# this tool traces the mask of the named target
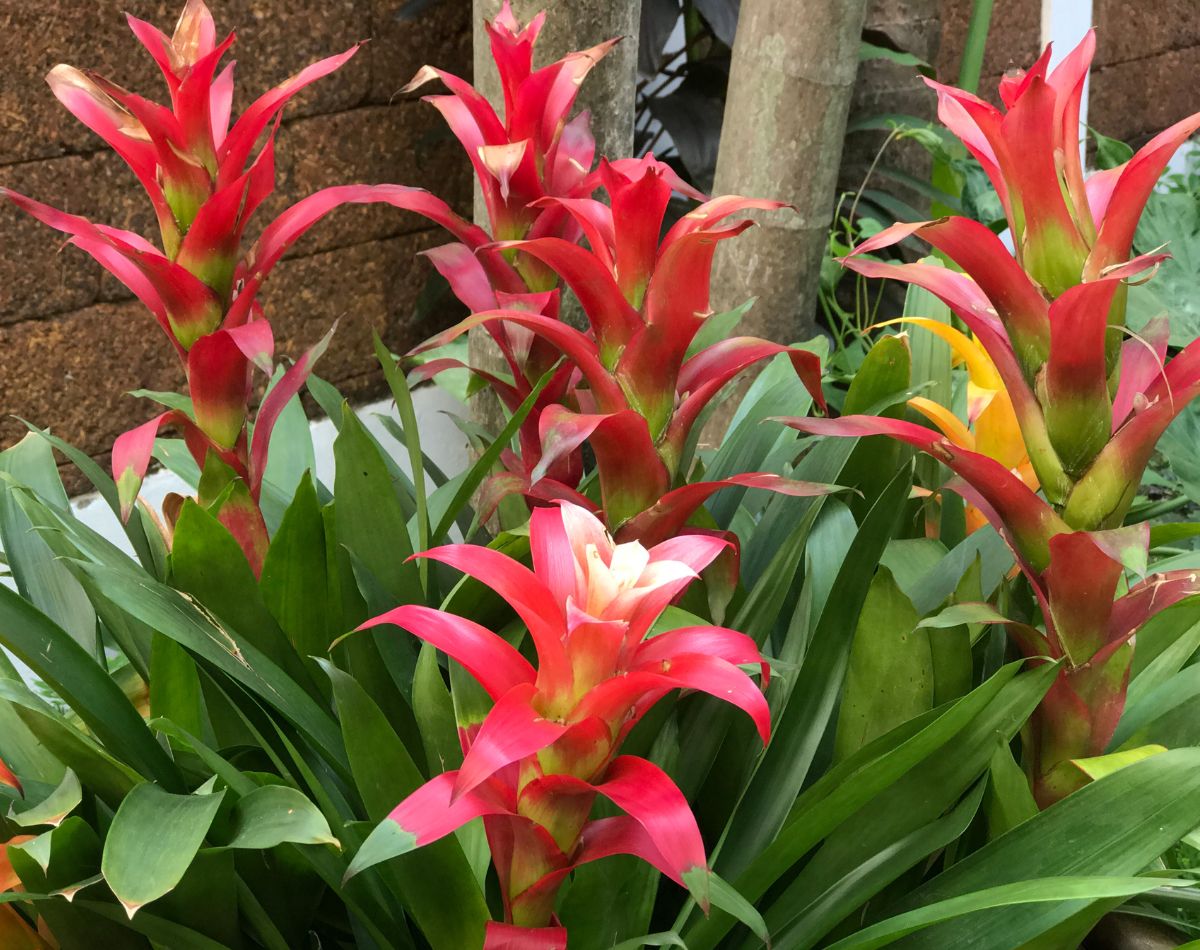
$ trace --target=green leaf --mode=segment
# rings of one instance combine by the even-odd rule
[[[425,748],[425,757],[431,773],[453,770],[461,765],[463,755],[455,718],[453,700],[442,676],[436,649],[431,644],[423,644],[419,654],[413,686],[413,709]]]
[[[420,603],[423,598],[416,565],[408,561],[413,552],[407,521],[382,454],[350,407],[344,404],[341,428],[334,444],[336,516],[335,520],[338,543],[345,548],[376,577],[396,603]]]
[[[863,604],[880,555],[896,527],[912,480],[909,466],[900,470],[872,507],[858,532],[813,634],[810,647],[787,704],[774,724],[772,739],[735,813],[718,866],[728,875],[742,872],[779,831],[805,778],[831,717],[849,657],[852,631]]]
[[[902,913],[999,885],[1044,878],[1102,875],[1126,876],[1140,871],[1200,822],[1200,749],[1177,749],[1154,755],[1084,787],[970,855],[901,900],[894,909]],[[917,942],[907,944],[925,950],[970,947],[974,950],[1003,950],[1026,943],[1087,907],[1091,899],[1083,898],[1002,911],[986,911],[926,930]]]
[[[972,624],[993,624],[998,623],[1007,624],[1010,620],[988,603],[960,603],[954,604],[935,614],[921,619],[918,625],[925,628],[943,629]]]
[[[999,736],[1010,735],[1020,727],[1052,682],[1057,669],[1052,664],[1020,675],[1020,661],[1007,665],[963,699],[896,728],[829,770],[797,799],[780,834],[753,861],[736,883],[738,890],[755,903],[828,836],[836,845],[822,860],[825,868],[807,876],[814,894],[830,886],[833,880],[858,868],[915,828],[921,828],[952,804],[986,768]],[[708,921],[700,921],[685,933],[692,950],[715,947],[733,921],[715,912]]]
[[[113,679],[80,645],[56,624],[9,588],[0,584],[0,643],[30,667],[87,725],[102,743],[147,777],[160,781],[168,787],[180,787],[180,778],[174,764],[155,740],[138,713]]]
[[[987,814],[990,837],[997,837],[1036,815],[1039,809],[1033,797],[1028,778],[1016,761],[1008,745],[1002,745],[996,749],[990,764],[990,780],[985,808]]]
[[[63,454],[81,471],[119,520],[120,504],[115,481],[90,456],[46,430],[34,426],[25,420],[21,420],[26,427]],[[125,532],[143,567],[161,578],[161,567],[160,556],[163,552],[163,542],[156,528],[142,509],[138,509],[136,515],[123,525]]]
[[[688,359],[705,349],[734,335],[734,331],[743,318],[754,306],[756,298],[752,297],[737,307],[725,312],[711,314],[704,318],[699,330],[692,339],[686,352],[685,359]]]
[[[312,681],[299,657],[267,608],[255,577],[238,543],[214,515],[189,499],[184,502],[175,526],[171,556],[171,577],[173,585],[219,618],[311,693],[315,693]]]
[[[401,854],[406,856],[387,867],[397,877],[406,906],[434,947],[469,947],[481,944],[489,910],[456,838],[449,836],[412,853],[416,840],[385,817],[397,804],[423,784],[424,777],[378,707],[353,678],[324,660],[321,665],[330,678],[354,779],[371,821],[380,822],[355,855],[346,876]]]
[[[373,331],[374,350],[382,368],[400,415],[414,488],[417,529],[417,550],[425,551],[430,545],[430,528],[424,458],[421,447],[419,426],[411,394],[404,375],[399,369],[394,358],[377,333]],[[418,565],[423,587],[428,588],[428,561],[422,560]]]
[[[871,950],[891,944],[903,937],[935,924],[953,920],[980,911],[1026,904],[1129,897],[1144,893],[1158,887],[1187,887],[1195,883],[1187,880],[1144,877],[1064,876],[1018,882],[996,886],[936,903],[887,919],[832,944],[829,950]]]
[[[1100,756],[1070,760],[1073,764],[1094,781],[1099,780],[1143,759],[1168,751],[1163,745],[1149,744]]]
[[[74,772],[68,769],[59,785],[44,799],[19,810],[14,806],[10,808],[8,817],[21,827],[28,828],[43,825],[57,826],[82,802],[82,789],[78,778]]]
[[[71,635],[73,639],[92,654],[97,650],[96,614],[85,592],[66,567],[58,561],[44,539],[36,532],[13,494],[13,482],[26,486],[45,503],[65,512],[68,508],[68,501],[59,476],[51,448],[46,441],[31,433],[14,446],[0,453],[0,476],[0,498],[0,541],[13,579],[20,594]]]
[[[330,612],[325,528],[314,484],[310,475],[305,474],[300,481],[291,504],[285,513],[266,555],[260,584],[263,600],[300,657],[322,656],[327,653],[331,639],[332,622]]]
[[[311,739],[335,768],[344,768],[345,754],[341,738],[331,716],[290,676],[269,660],[255,647],[182,594],[145,576],[119,571],[97,564],[84,564],[83,568],[106,590],[113,602],[137,618],[158,630],[244,686],[286,717]]]
[[[475,491],[491,471],[536,403],[542,392],[553,377],[557,367],[551,367],[538,381],[528,395],[498,434],[495,439],[458,483],[452,498],[445,507],[444,513],[431,534],[430,543],[441,543],[447,536],[462,509],[468,504]],[[454,483],[453,479],[443,490]]]
[[[104,845],[101,867],[105,880],[131,919],[139,908],[169,893],[180,881],[195,857],[216,815],[224,795],[224,791],[210,794],[176,795],[150,784],[143,784],[134,789],[123,801],[114,818]]]
[[[871,584],[856,626],[838,719],[834,756],[839,761],[895,726],[932,708],[933,692],[933,668],[928,634],[920,629],[919,615],[886,568],[880,567]]]
[[[84,787],[114,808],[129,790],[142,780],[142,776],[101,747],[95,740],[35,697],[14,688],[11,683],[0,680],[0,693],[9,703],[19,720],[50,756],[75,771]]]
[[[266,785],[258,788],[243,797],[235,804],[232,815],[232,830],[224,846],[231,848],[263,850],[285,843],[309,845],[330,845],[340,848],[340,843],[332,835],[327,821],[320,811],[305,795],[293,788],[277,785]]]
[[[309,422],[298,394],[288,401],[272,428],[263,478],[270,491],[264,491],[264,497],[269,495],[280,502],[280,514],[292,499],[301,480],[316,471],[316,461]],[[268,394],[282,377],[284,371],[281,366],[276,372],[267,391]]]

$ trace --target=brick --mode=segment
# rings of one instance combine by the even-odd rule
[[[166,92],[156,66],[128,30],[122,13],[126,10],[170,32],[182,3],[159,0],[43,0],[37,3],[5,4],[0,12],[0,34],[5,37],[5,68],[0,78],[0,164],[99,148],[101,143],[60,107],[42,80],[55,63],[66,62],[96,71],[151,98],[165,100]],[[238,29],[239,40],[231,54],[238,61],[236,110],[312,61],[346,49],[371,34],[371,10],[357,0],[219,0],[212,4],[219,30]],[[313,85],[290,103],[289,116],[344,110],[366,100],[372,75],[368,60],[360,54],[338,73]]]
[[[158,390],[176,389],[182,385],[183,373],[164,336],[139,303],[98,304],[51,320],[33,320],[0,327],[0,445],[10,445],[24,434],[24,425],[10,417],[15,413],[43,426],[91,454],[106,453],[117,435],[156,413],[154,406],[126,395],[137,387]]]
[[[458,143],[445,132],[437,113],[422,102],[358,108],[353,111],[299,120],[280,130],[277,192],[257,215],[257,227],[263,226],[288,205],[326,186],[356,182],[387,182],[426,187],[469,216],[470,210],[470,166]],[[340,208],[295,246],[294,254],[306,254],[339,246],[394,236],[429,227],[427,220],[385,205]]]
[[[941,37],[940,0],[872,0],[868,8],[864,25],[864,33],[867,39],[872,39],[872,34],[881,34],[897,47],[910,52],[931,62],[935,60]]]
[[[467,79],[472,77],[472,4],[466,0],[414,5],[400,0],[368,0],[372,17],[371,42],[365,50],[371,65],[370,102],[387,104],[397,100],[399,91],[424,64],[432,64]],[[416,13],[404,13],[406,7],[415,7]]]
[[[1093,71],[1090,87],[1088,119],[1089,125],[1112,137],[1138,144],[1195,110],[1195,77],[1200,69],[1200,46],[1187,49],[1170,51],[1145,59],[1131,61]]]
[[[0,262],[0,324],[80,308],[102,296],[101,270],[84,252],[72,247],[63,247],[64,236],[3,202],[0,206],[0,238],[6,251]],[[111,153],[98,153],[88,156],[70,156],[0,168],[0,184],[56,207],[153,237],[158,230],[144,192],[120,159]],[[118,284],[110,278],[114,293]],[[119,296],[128,296],[121,287]]]
[[[455,319],[452,313],[442,310],[423,322],[413,317],[414,304],[432,269],[414,255],[442,240],[440,232],[428,231],[383,241],[373,242],[282,262],[265,287],[262,301],[276,334],[277,353],[295,358],[337,322],[337,330],[317,372],[334,383],[379,375],[371,343],[371,332],[375,329],[394,350],[406,351]]]
[[[1164,52],[1200,45],[1200,23],[1195,0],[1157,0],[1153,3],[1131,3],[1126,0],[1095,0],[1093,18],[1098,30],[1095,66],[1102,67],[1154,56]]]

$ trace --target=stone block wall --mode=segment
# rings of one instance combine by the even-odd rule
[[[1195,78],[1200,74],[1200,5],[1194,0],[1157,0],[1151,3],[1140,0],[1094,0],[1094,19],[1098,29],[1099,46],[1090,86],[1089,123],[1101,132],[1138,146],[1175,121],[1200,110],[1200,96]]]
[[[370,40],[346,66],[291,100],[278,137],[278,191],[256,217],[260,227],[288,204],[327,185],[355,182],[394,182],[428,187],[469,215],[472,192],[468,164],[433,108],[398,91],[426,61],[470,76],[470,5],[453,0],[407,7],[403,0],[209,0],[220,29],[237,29],[238,112],[250,99],[309,63],[366,39]],[[154,406],[124,394],[131,389],[175,389],[183,382],[179,365],[149,314],[81,251],[62,247],[62,237],[4,204],[0,217],[0,447],[11,444],[26,431],[13,414],[50,428],[104,463],[114,436],[153,414]],[[0,0],[0,183],[67,210],[156,237],[148,201],[128,169],[54,100],[42,77],[58,61],[93,68],[123,85],[161,100],[166,94],[156,67],[125,27],[124,10],[169,30],[178,14],[179,0]],[[432,269],[413,255],[446,239],[423,219],[391,208],[363,207],[337,210],[300,240],[268,280],[263,296],[281,355],[296,356],[339,320],[336,339],[317,370],[357,400],[383,393],[369,340],[373,327],[397,350],[414,345],[453,315],[441,312],[417,325],[413,306]],[[396,18],[402,7],[424,11]]]

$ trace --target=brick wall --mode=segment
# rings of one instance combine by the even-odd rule
[[[258,214],[259,226],[296,199],[333,183],[390,181],[428,187],[469,214],[470,182],[466,161],[431,106],[396,93],[424,62],[432,62],[464,75],[470,74],[470,4],[449,0],[403,22],[395,18],[403,0],[209,0],[220,29],[237,28],[238,111],[248,100],[312,61],[368,38],[372,40],[341,70],[293,99],[278,138],[278,192]],[[153,414],[153,406],[123,394],[134,388],[176,389],[182,382],[179,366],[149,314],[81,251],[62,246],[62,237],[5,205],[0,211],[0,444],[9,445],[26,431],[13,414],[48,427],[104,462],[115,435]],[[93,68],[127,87],[160,99],[166,95],[157,69],[123,24],[125,10],[169,29],[178,13],[178,0],[0,0],[0,35],[4,53],[0,77],[0,182],[55,206],[156,237],[146,197],[123,164],[56,102],[42,78],[58,61]],[[381,392],[369,341],[372,326],[395,348],[407,348],[436,328],[413,325],[413,305],[430,269],[413,254],[446,239],[422,219],[393,209],[372,207],[339,209],[301,240],[268,280],[262,299],[274,325],[278,352],[294,357],[340,319],[337,335],[318,371],[357,399]]]
[[[1094,17],[1098,30],[1098,50],[1091,80],[1088,123],[1104,134],[1138,145],[1177,120],[1200,109],[1196,78],[1200,73],[1200,7],[1195,0],[1095,0]]]

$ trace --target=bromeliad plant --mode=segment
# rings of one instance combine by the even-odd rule
[[[538,415],[539,459],[526,478],[510,478],[502,487],[538,502],[565,498],[590,507],[594,503],[551,475],[552,468],[589,441],[596,455],[604,521],[619,539],[639,539],[651,544],[675,535],[711,493],[733,484],[807,495],[818,489],[757,472],[722,481],[687,484],[695,426],[709,403],[741,371],[763,359],[785,352],[814,399],[825,408],[816,353],[751,337],[733,337],[698,346],[710,309],[711,264],[718,242],[742,234],[753,222],[725,220],[748,209],[779,210],[780,202],[729,196],[712,199],[692,210],[660,236],[676,177],[668,167],[650,157],[601,163],[597,176],[609,199],[551,197],[542,202],[566,212],[588,239],[586,248],[552,235],[500,243],[497,248],[537,259],[558,273],[579,299],[589,323],[586,333],[540,314],[514,309],[480,311],[423,346],[435,349],[474,327],[501,324],[518,327],[556,347],[582,381],[567,405],[549,405]]]
[[[137,95],[94,73],[66,65],[55,66],[46,79],[57,98],[126,162],[148,194],[159,225],[161,247],[134,233],[65,213],[7,189],[1,193],[16,206],[61,232],[115,276],[147,307],[167,336],[186,372],[189,399],[118,438],[113,449],[113,466],[124,517],[128,517],[150,462],[157,433],[166,425],[182,429],[188,450],[205,475],[198,498],[233,532],[256,573],[260,572],[269,538],[259,505],[272,428],[285,405],[299,390],[330,340],[328,336],[301,356],[272,387],[251,422],[252,367],[272,376],[273,334],[257,297],[266,278],[292,244],[330,210],[347,203],[383,202],[423,213],[465,240],[479,241],[482,232],[455,215],[444,203],[421,190],[390,185],[332,187],[305,198],[268,224],[248,250],[240,247],[252,216],[275,188],[275,136],[282,107],[306,86],[340,68],[354,56],[357,46],[309,66],[258,98],[231,124],[234,83],[232,62],[218,73],[220,61],[233,45],[234,33],[218,42],[215,23],[203,0],[189,0],[171,36],[130,15],[129,27],[161,69],[170,95],[169,108]]]
[[[661,769],[640,756],[620,755],[621,742],[655,703],[676,688],[703,691],[743,709],[751,718],[764,745],[769,739],[770,715],[762,690],[768,685],[768,667],[750,637],[714,625],[683,627],[650,637],[661,612],[727,547],[725,540],[697,535],[670,539],[648,549],[636,541],[616,544],[595,515],[570,503],[534,509],[530,525],[533,570],[489,548],[461,544],[435,548],[420,555],[464,571],[500,594],[520,616],[536,649],[536,667],[503,638],[467,618],[417,605],[400,606],[364,624],[362,629],[388,624],[402,627],[461,663],[495,703],[481,721],[459,726],[464,756],[461,768],[439,774],[399,804],[365,842],[350,869],[352,873],[436,841],[482,816],[504,900],[505,922],[488,924],[487,948],[510,947],[510,940],[524,939],[524,946],[566,946],[567,933],[555,917],[555,900],[573,868],[615,854],[635,854],[689,890],[707,912],[711,879],[699,830],[682,793]],[[598,795],[620,807],[624,816],[589,818]],[[761,670],[761,689],[740,668],[748,664]]]
[[[955,487],[1007,537],[1043,611],[1045,632],[1014,626],[1016,640],[1026,655],[1063,661],[1061,675],[1034,720],[1033,785],[1043,805],[1059,799],[1086,779],[1075,761],[1101,755],[1114,734],[1124,704],[1136,632],[1151,615],[1199,589],[1191,571],[1152,576],[1112,604],[1125,568],[1145,568],[1148,526],[1122,527],[1156,442],[1173,419],[1200,393],[1200,340],[1166,362],[1167,322],[1161,317],[1123,343],[1126,286],[1167,256],[1157,252],[1127,260],[1140,211],[1171,155],[1200,125],[1198,113],[1155,137],[1125,165],[1083,178],[1078,145],[1079,100],[1095,46],[1092,33],[1049,75],[1049,49],[1027,73],[1007,77],[1000,86],[1006,113],[967,93],[937,84],[940,116],[986,169],[1004,204],[1016,250],[1015,259],[987,227],[963,218],[895,225],[859,245],[844,264],[863,275],[904,280],[933,292],[963,321],[986,352],[1014,409],[1035,479],[1010,459],[949,433],[942,413],[933,418],[946,437],[909,422],[853,416],[830,420],[790,420],[801,431],[848,435],[888,434],[935,456],[961,478]],[[913,235],[925,239],[963,269],[963,273],[930,263],[893,264],[868,256]],[[1034,494],[1039,481],[1047,501]]]
[[[585,119],[568,119],[578,83],[607,45],[534,71],[531,56],[541,17],[522,30],[507,8],[487,27],[505,86],[504,119],[454,76],[437,104],[467,148],[488,198],[493,233],[466,223],[425,192],[388,185],[331,188],[289,209],[243,252],[244,222],[270,184],[271,124],[289,93],[352,54],[311,66],[228,122],[229,76],[208,10],[192,0],[172,38],[132,21],[168,76],[169,110],[87,74],[57,71],[56,89],[133,164],[159,211],[161,245],[11,196],[116,272],[159,318],[188,370],[191,397],[143,431],[136,462],[170,420],[205,467],[194,486],[204,501],[222,480],[229,495],[220,505],[179,502],[166,552],[141,511],[126,525],[135,557],[112,544],[68,505],[51,446],[72,458],[118,513],[146,464],[116,465],[122,489],[84,454],[41,429],[0,454],[0,540],[5,548],[0,600],[0,945],[147,950],[158,947],[564,948],[592,950],[645,946],[873,947],[906,937],[923,946],[1075,945],[1112,902],[1136,894],[1167,907],[1180,881],[1139,875],[1200,822],[1200,751],[1178,747],[1125,766],[1038,814],[1009,750],[1028,719],[1043,800],[1066,791],[1060,756],[1100,743],[1118,709],[1129,634],[1152,609],[1192,591],[1191,576],[1171,573],[1121,591],[1120,573],[1145,547],[1144,531],[1080,532],[997,461],[890,419],[980,486],[968,498],[1009,533],[1048,622],[1010,625],[1034,661],[1003,662],[1001,637],[972,638],[1010,564],[995,533],[981,529],[956,548],[921,535],[910,470],[889,440],[815,442],[760,421],[822,401],[814,355],[761,340],[725,339],[734,316],[708,317],[708,268],[715,245],[746,227],[732,216],[771,204],[733,197],[706,202],[662,234],[662,206],[679,183],[653,158],[593,162]],[[443,223],[458,242],[432,255],[474,314],[465,325],[495,329],[513,377],[485,376],[513,413],[477,463],[450,478],[423,458],[413,399],[391,353],[376,343],[400,416],[408,466],[389,456],[333,386],[308,375],[306,387],[337,429],[332,483],[313,478],[314,455],[297,396],[273,428],[274,409],[308,368],[304,360],[278,380],[250,429],[246,374],[270,339],[254,295],[285,247],[332,206],[381,200]],[[845,393],[847,414],[908,396],[910,351],[888,337]],[[737,369],[769,356],[718,449],[694,446],[703,408]],[[506,467],[491,491],[521,491],[534,505],[528,527],[469,508],[498,461]],[[987,452],[989,411],[1012,393],[1003,356],[977,331],[1006,387],[980,375],[973,449]],[[1134,684],[1144,696],[1200,643],[1200,626],[1171,641]],[[270,533],[261,558],[231,514],[233,494]],[[236,427],[200,406],[228,375]],[[558,318],[568,290],[581,300],[591,327],[577,331]],[[691,582],[735,563],[732,598]],[[274,428],[274,467],[260,498],[251,491]],[[1075,662],[1101,627],[1106,638],[1090,664]],[[816,420],[803,426],[844,429],[878,423]],[[1120,724],[1142,744],[1144,716]],[[201,358],[240,343],[237,360]],[[10,651],[35,674],[33,686],[9,661]],[[859,494],[830,494],[830,482],[854,484]],[[1133,423],[1153,409],[1131,396]]]

